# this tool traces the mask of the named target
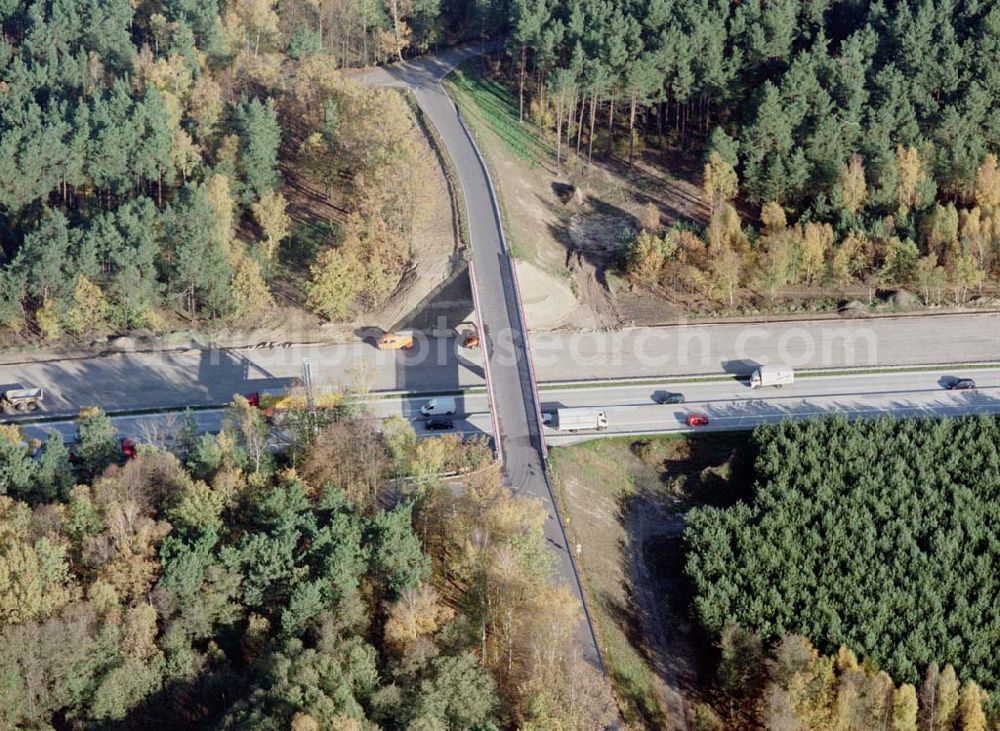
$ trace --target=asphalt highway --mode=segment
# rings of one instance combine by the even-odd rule
[[[804,369],[850,368],[1000,361],[1000,312],[984,312],[963,314],[913,315],[851,319],[790,319],[768,323],[701,323],[594,333],[532,333],[532,351],[540,381],[601,379],[621,377],[658,377],[725,373],[746,374],[759,364],[781,364]]]
[[[185,413],[181,408],[165,412],[114,416],[112,420],[121,437],[130,437],[146,443],[158,443],[181,430]],[[433,436],[441,433],[427,430],[424,425],[426,420],[419,409],[428,401],[427,397],[395,397],[367,399],[365,403],[369,412],[381,419],[399,416],[412,422],[420,436]],[[458,414],[453,417],[456,432],[466,436],[471,436],[491,433],[488,404],[485,394],[474,393],[464,396],[455,396]],[[67,443],[76,441],[76,422],[70,418],[39,422],[25,421],[22,430],[26,437],[43,439],[52,430],[58,431]],[[191,410],[200,433],[216,433],[222,430],[225,412],[222,408]]]
[[[858,419],[890,414],[894,416],[955,416],[980,413],[1000,414],[1000,368],[952,369],[944,367],[935,369],[843,374],[798,374],[795,384],[778,388],[750,389],[746,381],[730,377],[691,381],[678,380],[618,386],[550,387],[540,390],[542,410],[551,414],[564,407],[589,407],[605,409],[608,417],[608,430],[567,433],[548,425],[544,430],[549,446],[565,445],[600,437],[645,434],[749,429],[758,424],[842,414]],[[479,390],[456,397],[455,432],[468,436],[492,433],[487,396]],[[114,417],[121,435],[148,441],[180,428],[180,411],[167,414]],[[422,396],[373,398],[366,403],[371,412],[380,418],[400,416],[413,422],[418,435],[426,437],[442,432],[427,432],[420,409],[428,398]],[[43,437],[51,428],[59,431],[71,442],[75,428],[71,420],[24,426],[28,437]],[[201,431],[214,432],[221,428],[223,410],[214,409],[194,412]],[[946,385],[957,377],[974,378],[978,389],[971,391],[948,391]],[[685,404],[658,405],[656,399],[665,392],[684,394]],[[686,418],[694,412],[709,416],[708,425],[688,428]]]
[[[1000,362],[1000,312],[921,317],[915,316],[858,320],[805,320],[768,324],[704,324],[594,333],[532,333],[531,345],[539,382],[749,373],[755,364],[784,362],[798,368],[836,368],[947,363]],[[413,351],[379,351],[369,342],[232,350],[215,349],[168,352],[106,354],[89,358],[0,364],[0,390],[17,386],[42,386],[46,391],[45,414],[74,416],[82,406],[97,405],[110,412],[146,408],[175,408],[226,404],[234,394],[295,388],[305,357],[310,360],[315,387],[354,390],[360,383],[373,392],[440,392],[484,385],[482,352],[460,348],[456,338],[420,338]]]
[[[543,410],[554,412],[559,406],[604,408],[607,414],[608,430],[570,434],[546,427],[546,439],[551,446],[571,444],[600,436],[613,436],[700,431],[723,431],[749,429],[759,424],[844,414],[850,418],[869,418],[882,415],[901,417],[928,416],[956,416],[981,413],[1000,414],[1000,369],[942,369],[931,370],[810,376],[801,374],[793,385],[776,388],[750,389],[746,381],[731,379],[719,381],[671,382],[660,385],[627,386],[597,389],[542,390]],[[945,385],[958,376],[974,378],[979,388],[972,391],[949,391]],[[681,393],[686,397],[683,404],[659,405],[654,399],[665,392]],[[687,427],[686,418],[693,413],[705,414],[710,421],[706,426]]]

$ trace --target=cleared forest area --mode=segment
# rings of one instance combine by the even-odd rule
[[[660,170],[694,169],[686,180],[697,185],[709,212],[707,222],[678,216],[636,216],[634,236],[622,245],[622,268],[633,283],[689,307],[710,304],[718,311],[739,310],[833,306],[840,299],[874,300],[878,293],[909,289],[893,306],[989,304],[1000,270],[1000,237],[996,223],[1000,184],[995,155],[1000,133],[994,109],[1000,90],[992,63],[1000,12],[995,3],[903,2],[890,6],[839,2],[736,3],[683,0],[675,3],[515,3],[512,39],[499,73],[513,97],[519,118],[536,123],[571,170],[578,160],[631,167],[664,155],[672,160]],[[652,196],[669,205],[669,189]]]

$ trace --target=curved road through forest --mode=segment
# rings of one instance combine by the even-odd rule
[[[603,669],[594,631],[583,598],[582,588],[544,466],[544,451],[539,404],[516,274],[507,246],[497,201],[486,165],[452,100],[440,82],[460,63],[481,53],[484,45],[477,43],[452,49],[437,55],[366,72],[358,78],[365,84],[409,88],[446,147],[457,174],[467,209],[471,252],[470,272],[480,329],[484,336],[487,387],[490,391],[491,410],[496,426],[494,435],[508,485],[520,494],[540,500],[547,513],[545,536],[558,555],[560,573],[580,601],[585,618],[579,632],[584,658]]]

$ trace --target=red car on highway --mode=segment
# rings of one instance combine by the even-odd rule
[[[686,424],[689,426],[703,426],[709,424],[709,418],[707,415],[698,413],[689,414],[686,420]]]

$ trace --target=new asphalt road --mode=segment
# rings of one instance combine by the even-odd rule
[[[853,320],[804,320],[765,324],[705,324],[591,333],[532,333],[531,344],[538,377],[541,382],[749,373],[755,363],[786,363],[802,369],[916,365],[944,363],[1000,362],[1000,313],[983,313],[922,317],[915,316]],[[83,406],[97,405],[109,411],[227,404],[234,394],[294,388],[301,373],[302,359],[309,358],[316,388],[415,392],[439,392],[484,385],[482,352],[460,348],[455,338],[420,338],[414,351],[380,351],[365,342],[276,348],[109,354],[87,358],[15,362],[0,366],[0,390],[17,386],[42,386],[46,392],[45,413],[73,415]],[[499,351],[497,356],[509,359],[507,352]]]

